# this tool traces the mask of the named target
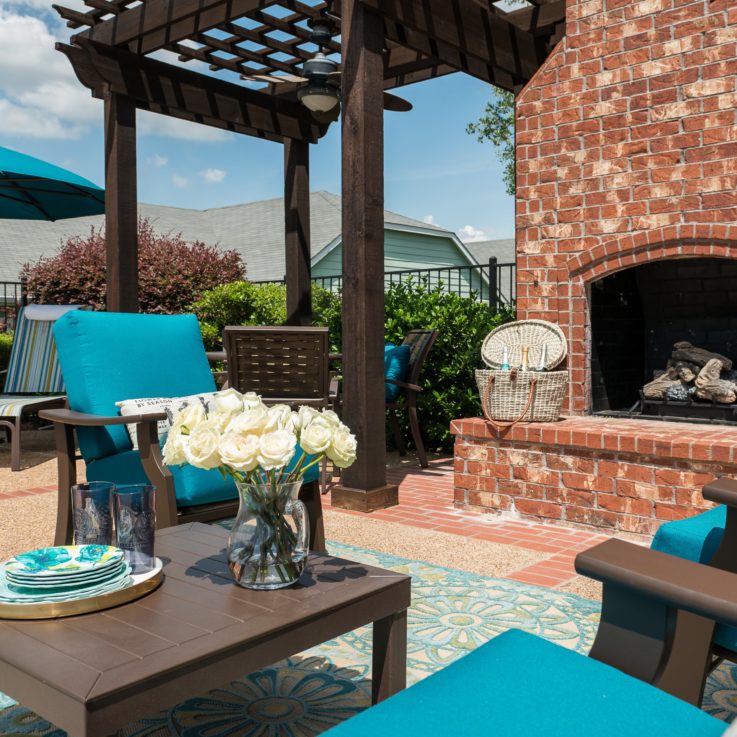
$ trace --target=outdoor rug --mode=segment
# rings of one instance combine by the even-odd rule
[[[371,628],[363,628],[235,681],[124,728],[119,737],[311,737],[365,709],[370,703]],[[408,623],[408,685],[439,669],[509,628],[523,629],[565,646],[586,653],[593,640],[598,620],[599,604],[569,593],[451,569],[332,542],[329,546],[331,554],[413,576],[413,600]],[[6,698],[0,705],[0,736],[63,737],[66,733]],[[737,712],[737,667],[722,666],[708,682],[705,709],[719,717],[731,720]]]

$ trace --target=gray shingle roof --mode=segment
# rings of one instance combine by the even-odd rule
[[[501,239],[499,240],[493,240],[474,242],[468,242],[464,244],[479,264],[488,264],[489,259],[495,256],[500,264],[515,263],[516,257],[515,239]]]
[[[151,220],[156,231],[163,233],[180,233],[186,241],[200,240],[210,245],[217,245],[223,249],[235,249],[241,253],[246,264],[249,279],[256,281],[282,278],[284,274],[284,204],[282,198],[206,210],[196,210],[154,205],[139,204],[139,214]],[[16,281],[22,264],[56,254],[62,241],[71,236],[87,234],[92,227],[99,228],[103,223],[103,218],[99,216],[53,222],[10,220],[0,220],[0,281]],[[311,253],[315,255],[341,234],[341,200],[337,195],[321,191],[311,193]],[[385,219],[387,225],[395,224],[443,231],[445,230],[386,210]]]

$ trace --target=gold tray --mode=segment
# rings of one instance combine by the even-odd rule
[[[67,617],[101,611],[139,599],[159,586],[164,577],[162,561],[157,557],[154,570],[145,573],[132,576],[132,583],[125,588],[96,596],[64,602],[55,602],[32,604],[0,604],[0,619],[25,620],[36,620]]]

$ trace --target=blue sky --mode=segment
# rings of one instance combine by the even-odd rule
[[[425,219],[460,233],[464,239],[511,238],[514,233],[514,202],[504,191],[501,168],[489,144],[480,144],[465,132],[466,125],[480,115],[489,96],[490,86],[459,74],[400,89],[399,93],[414,104],[413,112],[385,114],[386,208],[419,219]],[[53,42],[69,35],[46,0],[0,0],[0,144],[66,166],[98,183],[103,183],[102,103],[91,98],[74,77],[66,59],[53,49]],[[138,118],[139,199],[144,202],[194,208],[209,208],[282,196],[282,146],[141,112]],[[335,123],[326,137],[311,149],[311,188],[340,193],[340,127]],[[81,0],[71,0],[64,4],[79,6]]]

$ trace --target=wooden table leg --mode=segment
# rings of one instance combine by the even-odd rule
[[[404,689],[406,684],[407,642],[407,611],[403,610],[388,617],[373,622],[372,700],[372,704],[376,704],[381,701]]]

